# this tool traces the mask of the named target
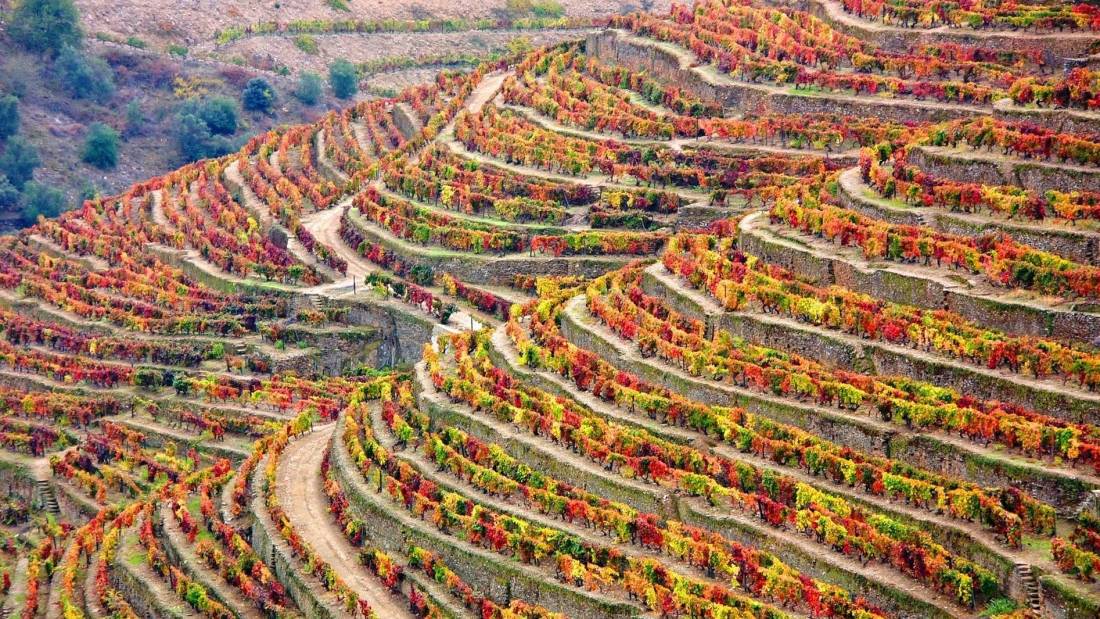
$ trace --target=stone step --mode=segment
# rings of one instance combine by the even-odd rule
[[[1031,565],[1024,563],[1016,563],[1015,569],[1020,578],[1021,583],[1025,591],[1028,607],[1036,613],[1041,613],[1043,606],[1041,588],[1032,571]]]
[[[56,515],[60,515],[60,507],[53,487],[48,480],[36,480],[36,497],[45,510],[49,513]]]

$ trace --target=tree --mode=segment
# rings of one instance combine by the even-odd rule
[[[66,45],[61,50],[56,61],[55,66],[63,86],[74,99],[90,99],[100,103],[105,103],[113,97],[115,92],[114,75],[112,69],[102,58],[87,55],[77,49]]]
[[[79,23],[79,14],[72,0],[24,0],[18,2],[7,28],[9,36],[27,50],[39,53],[48,52],[55,55],[64,46],[77,47],[81,42],[81,33]]]
[[[102,123],[92,123],[85,141],[82,157],[83,161],[102,170],[114,169],[117,164],[120,137],[117,131]]]
[[[32,181],[27,184],[22,196],[23,202],[21,213],[21,220],[26,225],[33,225],[40,215],[47,218],[57,217],[65,207],[65,196],[58,190]]]
[[[0,98],[0,140],[4,140],[18,132],[20,120],[18,106],[19,100],[13,95],[8,95]]]
[[[193,112],[186,109],[177,114],[175,134],[178,149],[185,160],[189,162],[204,158],[221,156],[233,151],[233,144],[223,136],[214,136],[205,121]]]
[[[330,84],[336,97],[343,99],[347,99],[353,96],[358,90],[358,74],[356,68],[348,61],[344,59],[338,59],[330,65],[329,78]]]
[[[144,130],[146,119],[145,115],[137,101],[132,101],[127,104],[126,113],[126,124],[123,136],[127,138],[140,135]]]
[[[243,107],[247,110],[254,111],[258,111],[266,113],[270,111],[276,100],[276,93],[270,84],[262,78],[257,77],[250,80],[246,85],[242,93],[242,97]]]
[[[294,92],[295,97],[299,99],[303,104],[313,106],[320,100],[323,90],[322,78],[316,72],[303,72],[300,77],[299,83],[297,88]]]
[[[238,112],[236,104],[232,99],[222,96],[216,96],[205,100],[198,108],[198,115],[207,125],[211,133],[219,135],[231,135],[238,130]]]
[[[0,210],[10,210],[18,204],[20,197],[19,190],[14,187],[5,175],[0,174]]]
[[[36,149],[20,135],[9,139],[2,156],[0,154],[0,173],[5,174],[13,186],[21,191],[25,184],[33,178],[33,172],[41,163]]]
[[[200,118],[192,114],[183,113],[177,119],[176,137],[179,149],[184,158],[189,161],[194,161],[205,157],[207,145],[211,137],[211,133],[206,123]]]

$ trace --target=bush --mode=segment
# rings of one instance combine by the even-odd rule
[[[72,0],[23,0],[17,4],[7,28],[8,35],[17,43],[29,51],[55,54],[65,46],[74,47],[81,45],[81,35],[79,21],[79,14]]]
[[[295,97],[303,103],[307,105],[314,105],[320,100],[323,90],[322,78],[316,73],[312,72],[305,72],[301,74],[298,86],[294,93]]]
[[[207,152],[207,145],[212,135],[206,123],[196,115],[188,113],[182,113],[177,116],[176,136],[178,148],[182,156],[188,161],[194,161],[205,157]]]
[[[276,95],[274,90],[270,84],[263,78],[252,78],[246,85],[242,93],[242,97],[243,107],[247,110],[254,111],[258,111],[266,113],[270,111],[276,100]]]
[[[56,61],[55,66],[62,84],[72,97],[78,99],[90,99],[104,104],[114,96],[115,88],[113,71],[104,59],[94,56],[89,56],[70,46],[64,46]]]
[[[0,210],[10,210],[17,206],[20,198],[19,190],[14,187],[5,175],[0,174]]]
[[[42,164],[35,148],[21,136],[15,136],[8,141],[3,153],[0,157],[0,170],[17,189],[22,190],[28,181],[32,180],[34,170]]]
[[[205,158],[218,157],[233,151],[235,147],[225,136],[213,135],[207,123],[192,110],[185,108],[176,117],[175,135],[177,146],[181,155],[186,161],[190,162]]]
[[[105,170],[113,169],[117,166],[119,144],[120,140],[118,132],[105,124],[96,122],[92,124],[85,141],[82,156],[83,161],[95,167]]]
[[[348,61],[344,59],[338,59],[330,65],[329,78],[330,84],[336,97],[343,99],[347,99],[355,95],[358,90],[358,74],[356,68]]]
[[[148,367],[138,367],[133,374],[133,384],[138,387],[146,389],[154,389],[164,384],[164,373],[159,369]]]
[[[221,96],[215,96],[204,100],[195,106],[195,114],[204,121],[212,134],[221,135],[232,135],[238,130],[238,109],[235,101],[227,97]]]
[[[316,55],[320,49],[316,38],[308,34],[302,34],[295,37],[294,40],[295,46],[303,52],[310,55]]]
[[[565,10],[561,3],[556,0],[507,0],[506,5],[506,12],[513,18],[519,18],[531,15],[541,18],[557,18],[561,17],[565,14]]]
[[[8,95],[0,98],[0,140],[4,140],[18,132],[19,124],[20,120],[18,106],[19,100],[13,95]]]
[[[47,218],[57,217],[64,209],[66,198],[59,190],[42,185],[36,182],[28,182],[22,196],[21,220],[26,225],[33,225],[40,215]]]
[[[189,52],[188,47],[177,44],[170,44],[167,46],[167,50],[170,55],[182,58],[187,56]]]
[[[140,135],[143,131],[146,123],[145,115],[137,101],[132,101],[127,105],[126,112],[126,126],[124,134],[127,138]]]
[[[532,4],[531,11],[536,17],[547,18],[559,18],[565,15],[565,8],[556,0],[537,0]]]

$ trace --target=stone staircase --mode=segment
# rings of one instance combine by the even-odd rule
[[[318,311],[323,311],[330,307],[330,299],[325,296],[317,294],[310,294],[308,297],[308,301],[311,308]]]
[[[1043,607],[1041,589],[1039,582],[1035,577],[1029,564],[1023,563],[1016,563],[1015,570],[1020,579],[1021,585],[1026,595],[1028,608],[1037,614],[1041,615]]]
[[[46,512],[58,516],[60,515],[60,509],[54,489],[48,480],[39,479],[35,481],[36,487],[36,498],[38,502]]]

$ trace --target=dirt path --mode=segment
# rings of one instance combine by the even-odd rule
[[[406,608],[374,577],[367,573],[357,560],[357,551],[348,541],[329,513],[327,498],[323,491],[320,470],[326,447],[335,426],[331,424],[316,428],[312,433],[290,443],[280,459],[277,475],[276,496],[300,535],[324,560],[328,562],[350,587],[366,600],[380,617],[395,618],[413,618]]]

